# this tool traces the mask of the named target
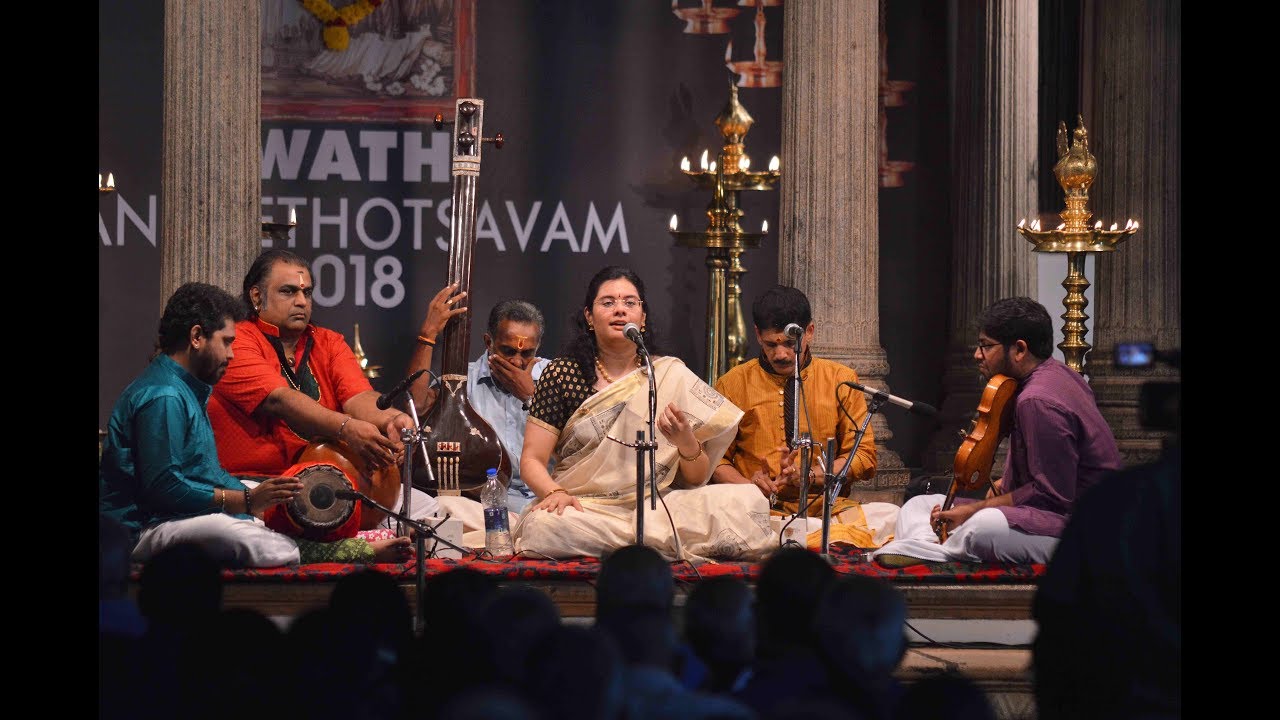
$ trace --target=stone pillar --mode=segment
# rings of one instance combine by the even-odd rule
[[[780,184],[779,281],[800,288],[811,301],[816,327],[814,354],[850,365],[867,385],[885,389],[889,365],[879,337],[878,168],[878,3],[841,0],[808,0],[784,4],[781,148],[784,174]],[[850,496],[867,500],[899,499],[910,475],[898,454],[884,445],[893,436],[882,412],[872,418],[878,456],[878,474],[869,482],[852,486]]]
[[[165,0],[163,133],[160,247],[162,304],[181,283],[198,280],[219,286],[239,297],[244,274],[261,247],[261,165],[259,0],[229,0],[213,3],[196,0]]]
[[[1092,350],[1087,356],[1085,369],[1101,410],[1113,430],[1126,464],[1151,461],[1159,454],[1165,433],[1142,428],[1138,413],[1138,389],[1148,381],[1180,381],[1180,370],[1163,363],[1147,371],[1114,369],[1114,343],[1126,341],[1151,341],[1159,351],[1181,349],[1181,155],[1180,0],[1108,0],[1084,3],[1084,118],[1100,171],[1090,191],[1090,209],[1106,225],[1132,218],[1141,223],[1139,232],[1111,253],[1097,255]]]
[[[976,370],[972,352],[977,338],[977,315],[995,300],[1013,296],[1037,296],[1037,274],[1033,246],[1014,230],[1020,218],[1033,219],[1037,210],[1038,72],[1038,3],[1028,0],[993,0],[966,5],[952,13],[956,46],[951,50],[955,69],[951,224],[952,228],[953,284],[940,425],[926,449],[924,474],[950,480],[955,453],[978,404],[984,384]],[[931,482],[931,492],[939,488]]]

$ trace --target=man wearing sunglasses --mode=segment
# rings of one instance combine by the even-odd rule
[[[508,509],[513,515],[520,513],[535,496],[520,477],[520,460],[529,405],[538,379],[551,360],[537,357],[545,325],[543,315],[537,307],[525,300],[503,300],[491,310],[484,335],[485,353],[469,363],[467,383],[469,403],[495,430],[511,462],[511,476],[508,488]],[[436,391],[428,382],[421,380],[413,385],[416,406],[423,412],[434,403]],[[411,361],[410,373],[429,365],[431,361],[430,346],[421,346]]]

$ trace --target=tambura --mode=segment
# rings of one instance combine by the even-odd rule
[[[360,509],[358,501],[336,497],[338,492],[355,490],[354,484],[342,470],[333,465],[325,463],[298,463],[285,472],[285,476],[294,477],[304,483],[301,492],[290,502],[272,506],[264,514],[264,522],[273,529],[289,535],[316,541],[326,542],[355,537],[360,526]]]

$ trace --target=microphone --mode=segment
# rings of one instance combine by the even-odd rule
[[[851,381],[845,381],[840,385],[846,385],[896,405],[910,412],[930,417],[936,417],[939,413],[934,407],[922,402],[913,402],[876,389],[867,387],[859,383]]]
[[[624,327],[624,334],[643,351],[648,352],[645,348],[640,328],[635,322],[629,322]]]
[[[334,491],[334,494],[336,498],[344,500],[351,500],[355,501],[364,500],[365,496],[361,493],[357,491],[339,489]]]
[[[387,410],[395,400],[407,390],[409,386],[426,371],[428,370],[424,368],[412,374],[390,391],[381,395],[378,399],[376,405],[379,410]]]
[[[790,337],[798,338],[802,336],[805,330],[799,325],[795,323],[788,323],[784,329],[785,334]]]

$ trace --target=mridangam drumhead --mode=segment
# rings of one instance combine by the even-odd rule
[[[299,463],[286,470],[285,476],[293,477],[302,482],[303,488],[295,498],[288,503],[270,507],[264,513],[264,521],[269,527],[286,534],[311,540],[326,542],[355,537],[359,528],[360,514],[358,501],[339,497],[339,492],[355,490],[354,484],[339,467],[327,463]]]

